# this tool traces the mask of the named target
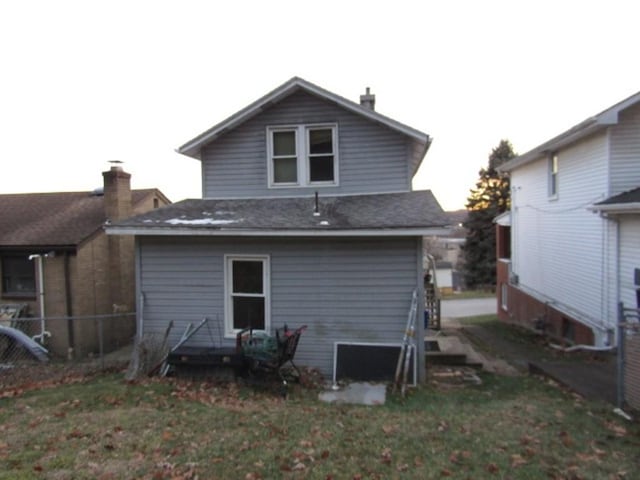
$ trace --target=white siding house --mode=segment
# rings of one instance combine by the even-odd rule
[[[545,330],[549,334],[570,343],[607,347],[616,345],[617,304],[620,300],[635,308],[636,300],[633,269],[640,267],[640,224],[636,211],[621,221],[618,212],[614,213],[611,202],[616,196],[640,186],[640,92],[600,113],[502,166],[501,170],[510,173],[512,190],[511,225],[511,254],[508,278],[498,279],[509,285],[506,317],[512,321]]]

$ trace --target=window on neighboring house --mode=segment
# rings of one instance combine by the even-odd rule
[[[574,322],[565,317],[562,317],[561,330],[562,334],[562,338],[573,343],[575,340],[575,326]]]
[[[2,294],[9,296],[34,296],[36,292],[35,270],[34,263],[26,256],[3,256],[1,264],[2,272]]]
[[[268,128],[269,182],[270,187],[309,186],[337,185],[337,170],[336,135],[337,127],[333,125],[300,125],[298,126],[274,127]]]
[[[507,311],[508,311],[508,284],[506,283],[501,283],[501,306],[502,310]]]
[[[250,327],[256,330],[263,330],[268,331],[270,327],[269,288],[269,258],[265,256],[225,256],[225,330],[227,335],[233,335],[239,330]]]
[[[549,197],[556,197],[558,194],[558,155],[553,153],[549,159]]]

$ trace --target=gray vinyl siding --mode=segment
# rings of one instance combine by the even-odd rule
[[[144,297],[143,316],[143,333],[161,334],[172,319],[175,325],[170,336],[170,344],[176,343],[189,322],[196,324],[205,316],[212,320],[192,339],[191,344],[219,346],[224,324],[224,254],[252,254],[269,255],[271,275],[271,328],[281,328],[285,323],[295,328],[306,323],[309,328],[302,338],[295,363],[319,368],[329,380],[333,367],[333,346],[335,341],[382,342],[401,342],[412,292],[420,275],[417,256],[419,249],[418,238],[380,238],[355,240],[343,239],[314,239],[276,240],[177,238],[151,238],[139,238],[138,277],[139,287]],[[223,345],[234,345],[233,339],[223,339]]]
[[[410,157],[417,155],[412,150],[409,138],[387,127],[364,118],[305,92],[297,92],[203,148],[202,156],[203,193],[205,198],[225,198],[306,195],[318,190],[322,194],[342,194],[410,191],[410,176],[409,169]],[[266,130],[268,126],[309,124],[329,123],[338,125],[338,138],[339,186],[318,186],[295,188],[268,188]]]
[[[610,160],[611,196],[636,188],[640,185],[640,104],[621,113],[618,124],[611,128],[610,141]]]

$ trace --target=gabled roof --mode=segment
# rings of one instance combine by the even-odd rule
[[[318,200],[318,215],[313,215],[316,205],[314,197],[263,198],[255,199],[208,199],[186,200],[106,226],[108,234],[163,235],[256,236],[286,237],[297,236],[414,236],[447,233],[447,218],[431,191],[414,191],[412,192],[339,196],[320,196]]]
[[[288,81],[236,113],[197,136],[180,147],[175,151],[193,158],[200,159],[200,151],[203,146],[214,141],[233,129],[296,92],[302,90],[325,100],[335,103],[343,108],[368,119],[386,126],[410,137],[422,150],[421,159],[427,153],[431,140],[429,135],[403,124],[352,101],[328,91],[299,77],[294,77]]]
[[[103,227],[105,221],[104,196],[85,192],[0,194],[0,248],[37,247],[47,248],[54,247],[74,247]],[[134,206],[149,195],[160,191],[154,189],[132,190],[132,202]]]
[[[635,214],[640,213],[640,187],[633,189],[611,197],[603,201],[597,203],[592,206],[591,210],[598,212],[616,214],[622,214],[626,213],[631,214]]]
[[[468,211],[465,209],[460,209],[458,210],[445,212],[448,218],[451,225],[457,226],[462,224],[467,221],[468,215]]]
[[[619,113],[640,102],[640,92],[631,96],[594,116],[587,119],[548,141],[521,155],[507,162],[497,169],[502,172],[510,172],[522,166],[576,142],[612,125],[618,124]]]

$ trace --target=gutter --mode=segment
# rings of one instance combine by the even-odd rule
[[[603,214],[625,214],[640,213],[640,202],[630,202],[628,203],[606,204],[594,205],[588,208],[592,211]]]
[[[447,235],[451,230],[443,226],[439,227],[392,229],[314,230],[265,230],[249,229],[245,230],[235,229],[208,229],[196,228],[192,229],[186,228],[162,227],[155,228],[133,227],[124,227],[106,227],[106,234],[111,235],[165,236],[208,236],[231,237],[357,237],[406,237]]]

